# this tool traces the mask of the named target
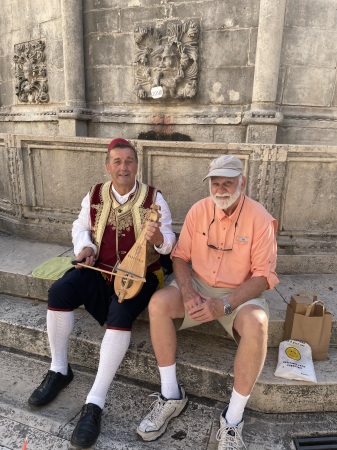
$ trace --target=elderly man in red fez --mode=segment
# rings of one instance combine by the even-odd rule
[[[160,254],[169,254],[175,243],[175,237],[171,225],[171,213],[161,193],[151,186],[140,183],[136,180],[138,162],[136,149],[129,141],[119,138],[109,144],[106,159],[106,169],[111,177],[111,181],[94,185],[82,201],[81,210],[77,220],[73,223],[72,236],[76,261],[107,271],[122,262],[142,231],[143,227],[147,227],[145,237],[148,242],[146,281],[136,296],[120,303],[114,289],[114,278],[100,271],[87,269],[77,265],[53,284],[48,293],[47,328],[52,357],[50,369],[42,382],[32,394],[27,402],[33,407],[41,407],[52,401],[73,379],[73,374],[67,358],[68,341],[74,325],[74,310],[82,305],[103,326],[106,322],[106,331],[101,344],[99,364],[95,380],[82,409],[80,418],[72,434],[71,443],[78,448],[88,448],[94,445],[100,432],[101,417],[108,389],[126,353],[130,342],[132,323],[147,306],[152,294],[157,290],[161,274]],[[144,226],[146,213],[152,204],[160,205],[161,223],[148,221]]]

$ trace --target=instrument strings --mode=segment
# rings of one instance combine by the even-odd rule
[[[136,246],[134,250],[135,250],[132,254],[127,266],[127,271],[134,273],[134,267],[136,263],[137,265],[137,259],[136,257],[141,250],[143,246],[146,241],[146,228],[144,225],[144,228],[142,232],[143,236],[141,236],[141,240],[139,242],[137,239],[137,248]],[[150,219],[151,214],[152,210],[148,210],[146,215],[145,226]]]

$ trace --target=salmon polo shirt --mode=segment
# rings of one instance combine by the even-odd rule
[[[227,216],[223,210],[215,206],[211,197],[204,198],[192,206],[187,215],[178,241],[172,252],[172,257],[178,257],[188,262],[192,261],[192,269],[196,276],[211,287],[220,287],[235,288],[252,277],[265,276],[271,290],[279,281],[275,272],[277,255],[276,233],[277,229],[277,222],[266,210],[262,205],[242,194],[239,204],[231,216]]]

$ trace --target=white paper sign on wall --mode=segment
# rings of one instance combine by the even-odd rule
[[[156,86],[151,89],[151,92],[152,98],[159,98],[163,96],[163,88],[160,86]]]

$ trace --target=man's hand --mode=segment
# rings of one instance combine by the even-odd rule
[[[150,222],[147,227],[146,236],[146,240],[152,244],[158,247],[159,246],[164,242],[164,239],[162,234],[160,230],[160,223],[156,222]]]
[[[76,258],[76,261],[84,264],[89,266],[93,266],[95,262],[95,255],[94,250],[90,247],[85,247],[79,254]],[[81,266],[77,265],[76,264],[75,268],[81,268]]]
[[[195,291],[194,290],[187,293],[183,293],[182,296],[185,310],[189,313],[202,305],[202,299],[200,295]]]
[[[194,320],[202,323],[211,321],[219,318],[224,315],[224,311],[223,302],[221,298],[201,297],[201,303],[194,306],[189,311],[190,317]]]

